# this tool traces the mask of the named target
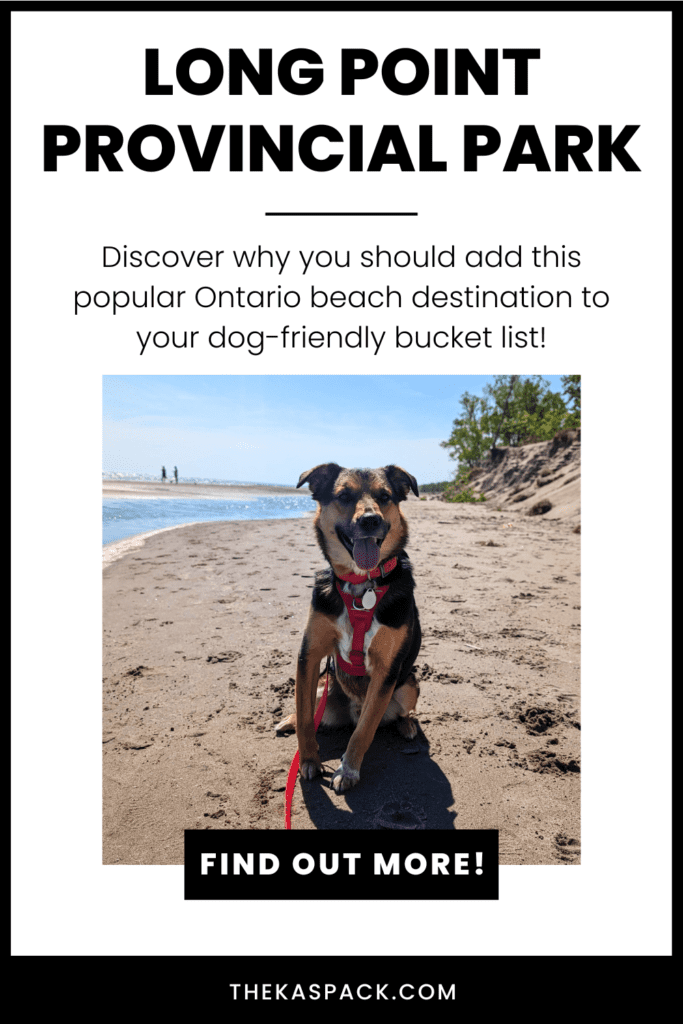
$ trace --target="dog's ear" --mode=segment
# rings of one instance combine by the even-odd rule
[[[419,498],[418,484],[415,477],[396,465],[384,466],[384,471],[395,493],[399,495],[399,500],[406,500],[409,489]]]
[[[316,501],[327,501],[331,500],[332,487],[343,467],[335,463],[320,464],[307,472],[302,473],[296,486],[301,487],[304,483],[308,483],[313,497]]]

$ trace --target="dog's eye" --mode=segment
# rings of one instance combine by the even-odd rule
[[[354,500],[354,496],[349,492],[339,492],[335,499],[342,504],[351,504]]]
[[[392,496],[385,492],[384,492],[378,496],[377,500],[380,505],[385,505],[390,502]]]

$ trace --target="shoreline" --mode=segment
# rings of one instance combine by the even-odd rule
[[[102,570],[106,568],[135,549],[142,548],[148,540],[159,534],[188,527],[203,526],[209,527],[219,523],[241,522],[254,523],[279,523],[282,519],[261,519],[257,520],[224,520],[192,521],[185,523],[179,523],[149,531],[145,531],[117,540],[108,542],[102,546]],[[314,514],[312,510],[299,518],[310,519]]]
[[[119,540],[108,542],[102,546],[102,566],[103,570],[135,549],[142,548],[148,539],[159,534],[189,526],[201,525],[199,522],[177,524],[150,531],[142,532]]]
[[[102,499],[136,499],[140,498],[183,499],[243,500],[247,498],[302,494],[311,494],[307,487],[301,488],[273,485],[247,484],[213,484],[165,483],[150,481],[134,481],[102,480]]]

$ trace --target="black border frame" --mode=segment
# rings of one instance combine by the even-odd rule
[[[534,12],[584,13],[601,12],[651,12],[671,14],[671,38],[672,52],[676,44],[678,19],[675,0],[647,2],[543,2],[460,2],[453,0],[388,0],[384,3],[373,0],[313,0],[309,3],[293,0],[234,0],[230,2],[198,0],[194,2],[142,2],[138,0],[112,0],[83,2],[32,2],[28,0],[10,0],[3,4],[1,25],[6,27],[6,95],[10,98],[5,101],[8,120],[11,126],[11,14],[27,12],[159,12],[198,12],[227,13],[235,11],[336,12],[370,11],[383,12]],[[671,201],[672,221],[671,243],[676,222],[677,206],[673,185],[676,161],[673,157]],[[675,101],[677,76],[676,62],[672,59],[672,118],[676,116],[677,106]],[[675,249],[672,243],[670,269],[672,283],[677,261]],[[673,353],[673,333],[676,323],[672,289],[672,323],[671,346]],[[579,983],[577,998],[587,994]],[[249,957],[231,957],[236,960],[252,962]],[[672,399],[674,377],[672,372],[670,384]],[[460,957],[460,961],[478,959],[473,957]],[[434,958],[451,961],[450,957]],[[10,374],[11,378],[11,346],[10,342]],[[9,299],[9,285],[5,286]],[[11,204],[11,188],[8,192]],[[11,234],[8,225],[7,238]],[[6,246],[11,253],[11,244]]]

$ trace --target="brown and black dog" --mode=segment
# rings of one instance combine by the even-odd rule
[[[335,791],[343,792],[358,783],[361,764],[380,723],[395,721],[401,734],[411,740],[418,730],[412,716],[420,690],[412,670],[422,641],[410,563],[404,551],[409,531],[399,506],[411,490],[418,495],[416,478],[394,464],[376,470],[347,469],[330,462],[303,473],[296,486],[308,483],[318,507],[314,522],[318,542],[331,568],[317,573],[308,621],[300,650],[296,676],[296,712],[277,726],[278,733],[296,729],[302,777],[310,780],[322,771],[315,734],[314,715],[322,660],[332,655],[335,660],[322,724],[337,726],[350,722],[356,726],[332,782]],[[366,630],[356,628],[360,618]]]

